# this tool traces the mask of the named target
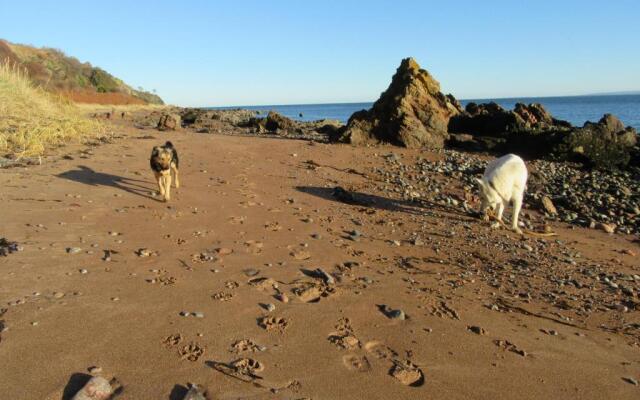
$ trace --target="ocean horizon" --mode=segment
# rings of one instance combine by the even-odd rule
[[[568,121],[574,125],[581,126],[588,121],[597,122],[604,114],[609,113],[615,115],[627,126],[631,126],[640,131],[640,94],[601,94],[597,95],[563,96],[537,97],[487,98],[481,99],[460,99],[461,105],[466,106],[469,102],[484,103],[493,101],[507,109],[512,109],[516,103],[541,103],[555,118]],[[276,111],[290,118],[301,121],[311,121],[323,119],[332,119],[346,123],[349,117],[355,112],[370,108],[374,102],[356,102],[350,103],[295,104],[277,105],[256,105],[204,107],[208,109],[246,109],[258,111],[265,114],[271,111]]]

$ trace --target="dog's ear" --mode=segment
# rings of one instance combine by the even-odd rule
[[[154,146],[156,147],[153,147],[151,155],[153,156],[157,156],[158,155],[160,151],[160,147],[158,146]]]

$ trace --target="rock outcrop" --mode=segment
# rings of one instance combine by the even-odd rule
[[[372,143],[385,142],[412,148],[424,147],[433,149],[442,148],[448,136],[449,118],[461,112],[460,104],[450,95],[445,96],[440,90],[440,84],[425,70],[421,69],[417,62],[410,57],[402,61],[393,78],[389,87],[374,104],[371,109],[357,112],[351,116],[345,129],[339,136],[339,140],[356,145],[364,145]]]
[[[535,103],[527,105],[518,102],[512,110],[507,110],[494,102],[478,104],[472,102],[467,104],[464,112],[455,116],[450,120],[449,133],[467,133],[476,136],[484,136],[505,137],[515,133],[527,133],[547,131],[565,130],[572,126],[567,122],[555,119],[541,104]]]
[[[587,122],[580,128],[573,130],[564,138],[560,148],[567,158],[574,158],[590,166],[600,168],[623,167],[629,163],[634,146],[638,144],[637,132],[634,128],[625,126],[618,118],[610,114],[605,114],[597,123]]]
[[[161,115],[157,125],[157,130],[175,130],[181,128],[181,118],[179,114],[169,113],[165,113]]]
[[[512,110],[506,110],[498,104],[492,102],[484,104],[469,103],[463,112],[451,118],[449,125],[450,138],[447,144],[452,147],[475,151],[489,151],[497,153],[505,153],[512,152],[530,158],[543,158],[567,161],[577,161],[592,167],[603,168],[624,167],[629,163],[637,145],[637,132],[632,127],[627,127],[615,116],[606,113],[598,123],[586,122],[582,128],[572,126],[569,122],[556,119],[540,104],[535,103],[527,105],[518,102]]]

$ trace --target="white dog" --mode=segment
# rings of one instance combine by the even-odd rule
[[[488,219],[487,210],[490,208],[495,211],[497,207],[497,222],[491,226],[498,227],[502,224],[502,216],[506,203],[513,202],[512,230],[522,235],[522,232],[518,225],[518,219],[522,204],[528,176],[527,168],[523,160],[519,156],[512,154],[508,154],[492,161],[488,164],[482,179],[477,179],[479,185],[481,198],[481,211],[486,221]]]

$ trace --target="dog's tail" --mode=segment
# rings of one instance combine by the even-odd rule
[[[173,148],[173,144],[169,141],[167,141],[164,146],[168,148]]]

